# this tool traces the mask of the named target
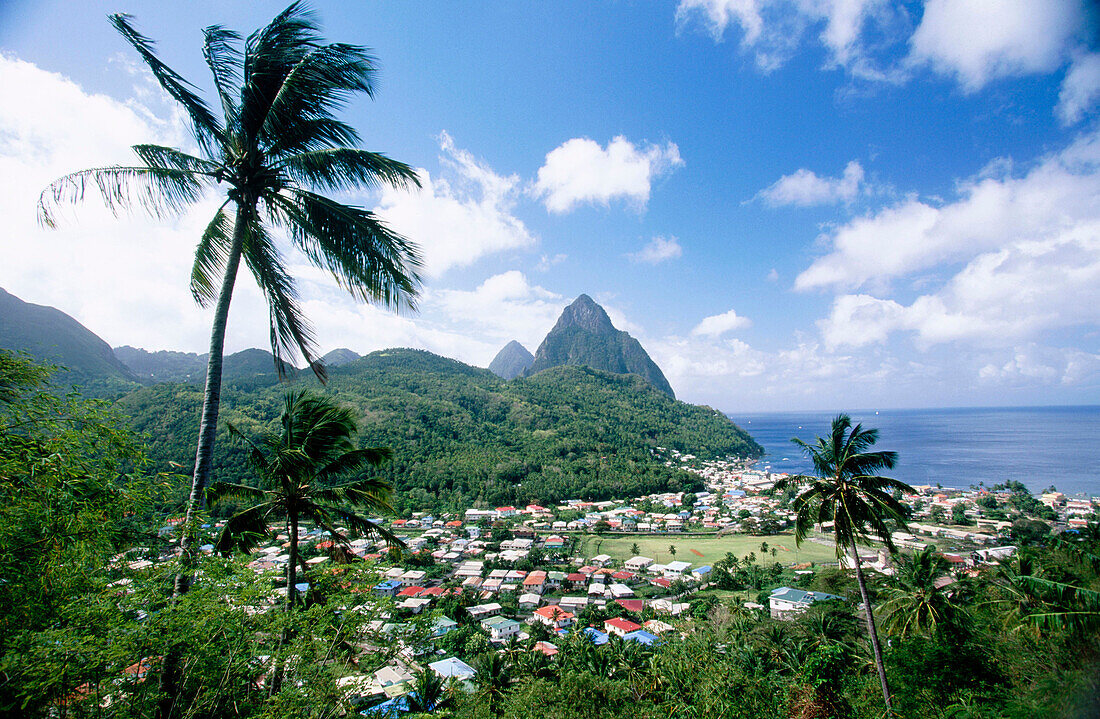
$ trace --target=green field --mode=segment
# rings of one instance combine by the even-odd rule
[[[801,547],[796,548],[793,535],[788,533],[771,536],[757,536],[737,534],[720,537],[709,536],[705,537],[678,535],[610,535],[598,536],[586,535],[581,538],[581,553],[590,558],[599,553],[607,554],[622,562],[634,555],[631,550],[633,543],[638,545],[640,555],[652,558],[661,564],[676,560],[691,562],[693,566],[709,565],[722,558],[730,551],[740,558],[753,552],[760,558],[761,542],[767,542],[771,561],[770,549],[774,547],[777,551],[775,559],[785,565],[806,562],[827,563],[836,561],[835,552],[832,547],[806,540]],[[669,551],[670,544],[676,548],[675,558]]]

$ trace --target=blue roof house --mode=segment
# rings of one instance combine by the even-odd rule
[[[773,590],[769,599],[770,617],[785,620],[803,612],[814,603],[823,601],[840,600],[845,598],[821,592],[811,592],[783,586]]]

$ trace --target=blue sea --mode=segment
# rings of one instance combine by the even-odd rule
[[[889,475],[913,485],[930,484],[964,488],[984,482],[985,486],[1017,479],[1037,494],[1051,485],[1068,494],[1100,495],[1100,406],[1064,407],[912,409],[848,412],[854,421],[879,430],[877,449],[897,451],[900,461]],[[731,413],[731,418],[765,448],[766,454],[758,466],[768,465],[775,472],[808,473],[813,468],[790,439],[796,436],[812,444],[816,437],[826,435],[836,412]]]

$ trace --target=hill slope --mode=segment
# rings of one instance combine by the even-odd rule
[[[669,397],[674,397],[674,392],[660,369],[647,354],[638,341],[627,333],[616,329],[603,308],[586,295],[582,294],[564,310],[554,327],[543,340],[535,354],[534,360],[524,374],[529,376],[552,367],[567,365],[582,365],[618,374],[637,374]]]
[[[699,479],[658,462],[652,450],[658,444],[702,457],[759,456],[763,450],[742,430],[715,410],[681,403],[658,391],[640,377],[607,373],[585,367],[561,366],[530,377],[505,381],[485,370],[419,350],[396,349],[377,352],[331,371],[327,390],[361,412],[364,443],[392,447],[396,459],[382,471],[394,481],[402,509],[462,508],[480,500],[488,505],[550,503],[573,497],[602,499],[697,487]],[[192,464],[202,389],[194,385],[163,384],[130,393],[117,405],[132,417],[135,427],[148,433],[152,456],[161,463]],[[223,417],[251,436],[270,426],[279,412],[282,386],[229,386],[223,397]],[[249,480],[243,453],[223,432],[219,438],[215,470],[221,480]],[[299,384],[316,387],[314,379],[301,379]]]
[[[63,366],[68,370],[58,376],[62,381],[84,383],[89,381],[128,384],[136,380],[135,376],[113,353],[108,343],[70,316],[56,308],[28,303],[0,288],[0,348],[26,352],[39,359]]]

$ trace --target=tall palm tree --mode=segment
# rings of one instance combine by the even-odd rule
[[[297,290],[272,231],[282,231],[315,266],[327,271],[353,296],[393,309],[412,308],[419,286],[420,257],[417,248],[365,209],[336,202],[323,194],[387,185],[419,186],[415,171],[407,165],[359,148],[359,134],[334,115],[358,92],[373,97],[375,61],[364,48],[342,43],[324,44],[313,15],[296,1],[266,26],[245,38],[219,25],[204,29],[203,55],[210,70],[220,112],[213,112],[191,84],[156,56],[153,42],[138,32],[127,14],[110,15],[110,22],[140,56],[164,90],[181,105],[189,119],[198,154],[156,145],[134,145],[138,164],[82,170],[60,178],[44,190],[39,201],[39,221],[54,228],[56,207],[82,200],[87,190],[97,191],[114,213],[140,207],[157,217],[174,214],[214,192],[225,198],[198,241],[190,282],[193,297],[202,307],[214,306],[206,382],[192,485],[182,540],[183,566],[173,588],[177,596],[187,591],[195,561],[194,540],[196,512],[202,509],[211,471],[220,398],[225,330],[232,295],[242,259],[268,301],[272,349],[279,372],[299,352],[322,381],[325,371],[315,354],[313,330],[301,311]]]
[[[248,446],[250,463],[261,479],[262,487],[216,482],[207,489],[210,502],[216,503],[227,498],[252,500],[255,504],[233,515],[226,523],[215,545],[215,551],[229,553],[235,549],[248,551],[272,534],[269,528],[273,520],[285,521],[289,538],[289,556],[286,573],[288,611],[294,608],[299,560],[299,529],[301,520],[309,520],[328,533],[336,543],[348,547],[348,537],[336,528],[345,524],[352,532],[383,537],[395,547],[402,544],[387,528],[372,522],[355,511],[356,506],[379,512],[391,511],[392,488],[385,480],[369,477],[333,485],[335,480],[386,460],[392,455],[388,448],[354,448],[357,424],[354,410],[337,404],[329,397],[298,390],[285,395],[279,431],[266,433],[257,440],[248,439],[230,424],[230,432]]]
[[[895,466],[898,454],[888,451],[868,451],[878,441],[877,429],[864,429],[860,423],[853,427],[849,416],[841,413],[832,422],[830,434],[811,445],[797,438],[791,440],[802,449],[813,464],[815,476],[796,475],[780,480],[775,487],[780,490],[808,485],[793,501],[792,507],[797,514],[795,529],[796,545],[800,545],[815,524],[832,521],[835,546],[838,559],[848,552],[853,563],[864,607],[868,632],[887,710],[893,710],[872,608],[857,548],[857,541],[866,541],[874,535],[892,551],[894,547],[886,520],[893,520],[903,527],[906,514],[905,506],[890,494],[893,489],[913,494],[913,489],[905,483],[877,474]]]

